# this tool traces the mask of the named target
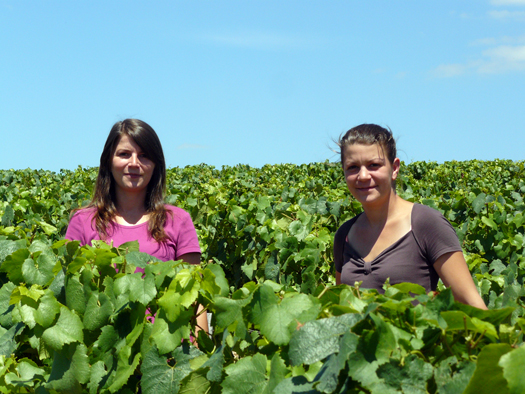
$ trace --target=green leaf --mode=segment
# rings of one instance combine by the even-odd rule
[[[507,386],[507,381],[504,377],[503,368],[499,365],[500,357],[512,350],[511,346],[507,344],[489,344],[482,349],[478,357],[476,369],[464,393],[465,394],[492,394],[496,393],[501,394],[506,394],[510,392]]]
[[[183,269],[177,273],[177,274],[170,284],[167,293],[160,299],[165,298],[163,302],[164,307],[169,308],[167,299],[174,297],[173,293],[178,293],[177,299],[176,303],[188,308],[193,305],[197,299],[199,288],[200,290],[200,285],[199,281],[195,280],[193,273],[188,269]]]
[[[65,291],[66,293],[66,304],[69,309],[75,310],[81,314],[84,314],[87,302],[86,302],[83,285],[80,282],[78,276],[68,276],[67,278]]]
[[[89,382],[87,386],[90,394],[95,394],[99,392],[101,387],[100,386],[103,379],[107,374],[104,362],[102,361],[98,361],[92,365],[91,368],[90,378]]]
[[[317,394],[320,392],[313,388],[314,384],[313,382],[308,382],[305,376],[296,376],[294,377],[288,378],[280,382],[275,388],[273,392],[275,394]]]
[[[393,285],[392,284],[391,288],[394,288],[406,294],[411,293],[418,295],[426,294],[426,292],[425,288],[417,284],[411,283],[401,283]]]
[[[100,353],[102,354],[107,352],[114,347],[118,348],[119,336],[115,329],[112,325],[108,325],[101,328],[101,333],[96,341],[93,346],[94,353],[98,355]]]
[[[70,274],[74,274],[78,272],[85,265],[88,260],[84,257],[80,256],[76,256],[74,260],[71,261],[67,267],[67,272]]]
[[[114,291],[116,295],[125,294],[129,295],[129,300],[133,302],[138,302],[144,305],[146,305],[153,300],[157,292],[155,285],[153,274],[146,274],[145,278],[142,278],[142,273],[134,273],[121,276],[114,281]]]
[[[56,316],[60,311],[61,304],[57,301],[55,297],[50,291],[47,291],[41,299],[37,309],[35,313],[35,321],[41,326],[45,329],[49,327],[54,321]]]
[[[511,307],[497,309],[483,310],[464,304],[460,303],[456,303],[455,306],[459,309],[466,313],[468,316],[475,317],[486,322],[490,323],[495,326],[497,326],[503,322],[508,319],[515,310],[515,308]]]
[[[13,325],[10,329],[4,332],[0,337],[0,355],[8,357],[13,353],[21,343],[21,342],[15,340],[16,336],[17,336],[23,331],[25,327],[25,323],[18,323]]]
[[[375,350],[375,357],[380,363],[388,361],[393,349],[397,348],[397,343],[393,325],[384,320],[379,316],[371,313],[369,317],[373,320],[376,327],[371,337],[366,338],[370,340],[367,344],[372,345]],[[371,345],[370,349],[372,349]]]
[[[92,331],[96,330],[100,328],[105,324],[106,324],[109,318],[114,311],[113,305],[105,293],[92,293],[86,306],[83,321],[85,329]]]
[[[139,252],[139,245],[138,241],[130,241],[120,245],[117,249],[120,255],[125,255],[132,252]]]
[[[266,372],[267,359],[265,355],[261,354],[256,354],[252,357],[248,356],[241,359],[235,364],[231,364],[224,369],[228,376],[226,377],[221,385],[223,389],[221,393],[226,394],[248,393],[259,394],[263,393],[268,383]]]
[[[269,340],[278,345],[286,345],[290,340],[292,333],[304,322],[298,318],[305,312],[313,312],[313,319],[317,316],[318,309],[314,307],[314,303],[304,294],[297,294],[285,298],[279,302],[279,298],[275,295],[271,286],[265,283],[254,292],[249,313],[252,322],[260,326],[262,334]],[[305,315],[310,319],[312,316]]]
[[[119,351],[116,376],[109,388],[109,391],[113,393],[118,392],[127,382],[130,376],[134,373],[138,366],[140,361],[141,356],[140,352],[135,354],[131,363],[129,362],[131,354],[131,347],[126,346]]]
[[[497,340],[498,336],[497,332],[495,328],[492,324],[483,321],[474,317],[472,319],[463,312],[461,311],[442,311],[441,315],[447,323],[447,331],[452,331],[465,330],[465,326],[469,330],[478,333],[483,333],[487,336],[493,340]]]
[[[242,338],[246,335],[247,329],[243,317],[242,308],[250,302],[251,297],[245,299],[235,300],[223,297],[216,297],[213,304],[215,315],[217,329],[222,329],[227,328],[231,331],[235,332],[235,336]]]
[[[357,297],[354,293],[351,288],[345,287],[340,294],[340,299],[339,303],[334,305],[335,306],[341,305],[342,306],[346,306],[350,308],[352,312],[362,313],[367,309],[368,303]]]
[[[176,393],[178,392],[181,381],[192,372],[189,361],[203,354],[199,350],[192,346],[185,345],[178,348],[173,353],[171,358],[175,364],[174,366],[168,365],[168,358],[160,355],[155,347],[152,347],[148,353],[144,357],[141,367],[142,377],[141,382],[142,392],[145,394]]]
[[[100,267],[109,266],[113,263],[112,262],[113,258],[117,257],[117,255],[111,251],[107,245],[105,246],[109,249],[94,249],[95,253],[95,264]],[[98,241],[101,242],[103,241]]]
[[[222,381],[223,368],[224,362],[224,349],[226,340],[229,336],[229,332],[224,330],[222,337],[222,341],[220,346],[216,350],[209,358],[201,367],[202,370],[209,368],[209,370],[206,375],[206,378],[210,381],[214,382],[218,382]]]
[[[265,265],[264,270],[265,278],[269,280],[275,281],[279,281],[280,271],[281,265],[280,265],[276,256],[272,254],[268,259]]]
[[[151,336],[151,338],[157,347],[159,354],[165,354],[170,352],[180,346],[182,339],[189,339],[190,331],[189,323],[193,315],[193,310],[186,310],[182,311],[179,317],[173,322],[169,321],[164,311],[161,309],[155,319]]]
[[[345,368],[347,359],[351,353],[355,352],[357,347],[359,338],[353,333],[348,331],[340,338],[340,349],[339,353],[330,355],[325,362],[315,378],[319,383],[316,387],[319,391],[330,393],[335,391],[339,383],[339,376],[341,371]]]
[[[167,318],[170,322],[174,322],[188,309],[181,305],[181,294],[173,290],[168,290],[163,296],[158,299],[158,304],[163,310]]]
[[[348,374],[352,379],[361,383],[366,388],[371,388],[378,387],[376,391],[371,391],[374,393],[381,393],[381,394],[389,392],[389,389],[381,390],[380,384],[381,384],[376,372],[379,365],[378,361],[365,356],[361,351],[357,350],[351,354],[348,358],[349,371]]]
[[[6,272],[9,278],[13,283],[18,284],[25,280],[22,274],[22,266],[25,260],[30,256],[30,252],[27,248],[21,249],[19,248],[8,255],[0,266],[0,271]]]
[[[339,352],[339,338],[348,331],[358,322],[363,319],[363,315],[353,314],[348,314],[340,316],[322,319],[307,322],[298,330],[294,332],[289,344],[289,354],[290,362],[294,365],[305,364],[309,365],[328,357],[330,354]]]
[[[32,259],[29,258],[25,260],[22,266],[22,272],[25,282],[29,284],[36,284],[44,286],[50,283],[53,279],[58,268],[55,273],[55,267],[59,264],[56,257],[52,257],[46,254],[40,254],[36,260],[36,262]]]
[[[290,371],[286,366],[279,353],[275,353],[271,360],[270,369],[270,374],[268,383],[264,392],[264,394],[271,394],[275,388],[280,382],[284,380],[286,376]]]
[[[73,344],[65,347],[60,351],[56,351],[54,355],[52,368],[46,388],[55,390],[60,392],[75,393],[83,393],[82,384],[88,383],[90,376],[90,371],[89,360],[87,354],[87,349],[84,344]]]
[[[57,228],[45,222],[41,221],[37,221],[37,222],[43,230],[44,231],[46,235],[50,236],[58,232]]]
[[[299,241],[303,241],[309,233],[309,232],[308,228],[303,225],[300,220],[297,220],[290,223],[289,230],[290,234],[292,234]]]
[[[433,375],[433,368],[431,364],[425,362],[416,356],[410,355],[404,360],[404,364],[402,364],[397,360],[391,359],[389,363],[383,365],[378,368],[377,375],[384,380],[386,384],[396,390],[400,390],[404,393],[423,394],[427,393],[426,387],[428,382]]]
[[[201,369],[192,372],[181,381],[180,391],[179,389],[178,394],[198,394],[202,393],[204,394],[208,393],[211,385],[210,381],[206,377],[206,371]]]
[[[482,216],[481,219],[481,221],[489,227],[493,229],[497,229],[498,227],[496,223],[490,218],[485,216]]]
[[[485,205],[486,198],[486,194],[484,193],[480,193],[474,200],[472,203],[472,206],[476,214],[479,214],[484,207]]]
[[[206,271],[209,270],[214,274],[215,283],[220,289],[220,293],[219,295],[223,297],[227,297],[230,291],[228,282],[224,272],[220,265],[214,264],[208,264],[204,272],[205,280],[206,281],[208,277],[206,275]]]
[[[43,341],[54,350],[60,350],[66,344],[83,341],[83,331],[82,333],[83,326],[80,318],[66,307],[61,307],[59,319],[55,325],[45,330],[42,336]]]
[[[47,372],[43,369],[38,367],[36,363],[33,361],[25,358],[19,361],[15,371],[18,373],[8,373],[5,377],[5,383],[17,387],[34,387],[35,383],[39,381],[45,381],[44,377]]]
[[[462,394],[465,390],[470,380],[474,373],[476,367],[476,363],[469,361],[459,362],[455,356],[453,356],[444,360],[434,368],[434,376],[439,394]],[[451,366],[455,367],[453,373]]]
[[[48,287],[56,298],[61,300],[62,303],[65,303],[65,273],[63,269],[59,269],[58,273],[56,275],[51,283]]]
[[[4,214],[2,216],[1,221],[1,225],[5,227],[11,226],[15,217],[13,208],[9,205],[7,205],[4,210]],[[2,260],[0,256],[0,261]],[[0,244],[0,248],[1,250],[1,246]]]
[[[22,322],[26,324],[29,328],[33,329],[36,324],[35,317],[36,309],[31,306],[27,305],[22,305],[18,304],[13,311],[12,316],[14,322]]]
[[[27,242],[24,238],[19,240],[0,240],[0,263],[4,262],[7,256],[8,256],[20,249],[24,249],[27,248]],[[2,263],[0,270],[4,272],[10,272],[4,269],[3,265]],[[23,259],[22,262],[29,256],[28,252]]]
[[[137,251],[131,251],[126,256],[125,255],[127,264],[130,264],[136,267],[139,267],[144,269],[149,264],[153,262],[162,262],[159,259],[146,253],[141,252]]]
[[[0,326],[7,328],[13,325],[12,317],[11,313],[14,307],[10,302],[12,292],[16,287],[13,283],[9,282],[5,284],[0,288]]]
[[[507,381],[510,394],[520,394],[525,393],[525,375],[523,372],[523,367],[525,364],[525,346],[521,346],[505,354],[500,359],[498,365],[503,368],[503,376]]]
[[[242,272],[246,275],[249,280],[252,280],[254,272],[257,270],[257,261],[258,260],[254,259],[250,262],[247,262],[241,266],[241,268]]]

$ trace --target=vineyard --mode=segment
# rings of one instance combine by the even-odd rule
[[[403,166],[396,188],[404,199],[433,207],[443,213],[456,229],[472,276],[489,310],[483,311],[454,302],[451,292],[440,285],[438,292],[428,294],[416,284],[385,284],[385,293],[343,285],[335,286],[332,245],[335,231],[344,222],[360,212],[360,205],[349,196],[339,164],[326,162],[298,166],[286,164],[254,168],[242,165],[218,169],[205,165],[168,169],[167,202],[189,211],[194,221],[203,253],[200,267],[172,261],[162,262],[139,251],[136,241],[115,248],[100,241],[86,247],[63,239],[71,211],[88,203],[98,174],[95,167],[57,173],[41,170],[0,170],[0,393],[278,393],[368,393],[511,394],[525,392],[524,300],[525,252],[525,162],[475,160],[442,164],[418,162]],[[202,332],[194,339],[196,303],[212,313],[210,337]],[[137,266],[145,269],[144,274],[134,273]]]

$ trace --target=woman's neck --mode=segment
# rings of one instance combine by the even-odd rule
[[[398,212],[398,207],[404,203],[405,201],[395,193],[391,193],[387,201],[381,204],[367,205],[363,205],[363,209],[368,222],[371,227],[383,227],[391,218],[396,216]]]
[[[139,224],[148,220],[148,217],[145,206],[146,194],[144,190],[144,193],[117,193],[116,200],[117,213],[116,222],[120,224],[129,225]]]

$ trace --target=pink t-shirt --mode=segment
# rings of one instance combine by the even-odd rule
[[[142,223],[137,225],[129,226],[113,223],[109,231],[109,238],[105,241],[109,243],[113,242],[113,246],[117,247],[126,242],[137,240],[139,243],[139,250],[155,257],[163,261],[176,260],[181,256],[188,253],[201,253],[196,231],[190,216],[187,212],[180,208],[170,205],[166,205],[168,212],[166,223],[164,229],[168,236],[168,240],[160,244],[152,238],[148,231],[148,222]],[[95,228],[93,218],[94,208],[84,208],[74,213],[69,223],[66,233],[65,238],[69,240],[78,240],[83,245],[90,244],[92,240],[100,240],[101,238]]]

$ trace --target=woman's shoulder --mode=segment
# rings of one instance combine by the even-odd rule
[[[164,206],[167,211],[172,213],[173,214],[178,215],[189,216],[189,213],[183,209],[174,205],[166,204]]]
[[[69,222],[65,236],[66,239],[71,240],[76,240],[81,241],[81,244],[84,245],[88,243],[97,237],[97,232],[94,226],[94,220],[95,207],[87,207],[76,210],[73,214]]]
[[[174,238],[178,238],[180,234],[195,233],[195,227],[193,223],[192,219],[189,213],[183,209],[178,207],[166,204],[165,207],[167,211],[167,216],[165,225],[164,229],[170,237]]]
[[[361,214],[359,214],[344,222],[338,229],[335,234],[335,236],[336,242],[340,240],[341,238],[344,240],[353,224],[355,223],[357,219]]]
[[[83,219],[88,219],[93,217],[97,208],[93,207],[88,206],[88,207],[81,208],[74,211],[72,215],[71,214],[71,219],[75,218],[80,220]]]
[[[414,222],[423,223],[427,220],[431,219],[444,218],[440,211],[430,207],[422,204],[414,203],[412,213],[412,221]]]
[[[167,217],[167,223],[172,223],[181,222],[192,221],[191,217],[189,213],[183,209],[179,207],[167,204],[165,204],[165,208],[168,214]]]
[[[457,238],[455,231],[449,220],[439,211],[426,205],[418,204],[414,204],[414,206],[411,220],[412,224],[412,228],[416,234],[420,235],[422,234],[426,234],[431,238],[448,232],[453,233],[455,238]]]

